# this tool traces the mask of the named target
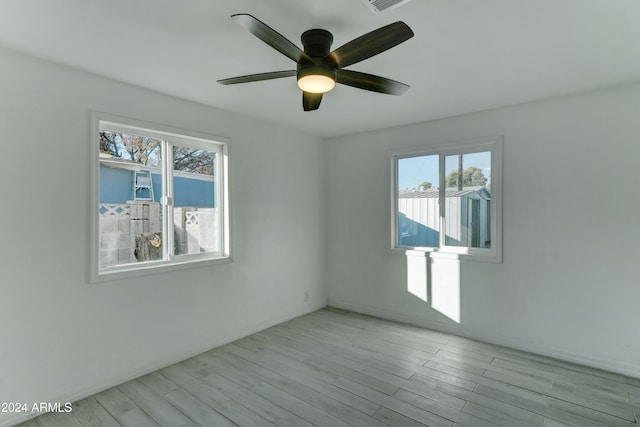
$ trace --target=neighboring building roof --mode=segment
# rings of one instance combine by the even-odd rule
[[[461,190],[454,188],[445,188],[445,197],[461,197],[470,195],[474,193],[479,196],[490,200],[490,192],[485,186],[476,186],[474,187],[465,187]],[[439,189],[435,188],[425,190],[401,190],[398,194],[399,198],[439,198]]]
[[[161,175],[161,168],[156,166],[150,166],[139,163],[129,159],[124,159],[101,151],[99,154],[100,165],[112,168],[133,171],[147,170],[154,174]],[[205,181],[215,181],[215,177],[213,175],[209,175],[173,170],[173,176],[177,177]]]
[[[140,170],[141,164],[127,159],[123,159],[101,151],[99,155],[100,164],[103,165],[114,168],[118,168],[128,170],[132,170],[136,171]]]

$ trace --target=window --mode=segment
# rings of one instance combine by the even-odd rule
[[[106,118],[96,115],[94,119],[95,189],[93,260],[93,280],[117,278],[148,273],[151,269],[185,267],[197,262],[209,262],[229,259],[229,234],[227,176],[227,142],[220,138],[171,131],[166,129],[159,130],[158,126],[141,123],[130,124],[128,120]]]
[[[441,146],[424,147],[391,152],[392,186],[392,223],[391,232],[392,250],[424,250],[482,257],[499,261],[501,257],[501,138],[493,138]]]

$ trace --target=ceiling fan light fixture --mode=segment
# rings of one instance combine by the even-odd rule
[[[331,90],[335,87],[336,81],[335,71],[326,69],[325,67],[307,67],[298,71],[297,78],[297,82],[298,86],[302,91],[310,93],[325,93]]]
[[[335,81],[329,77],[322,75],[308,75],[302,77],[298,79],[298,87],[305,92],[312,93],[325,93],[331,90],[335,87]]]

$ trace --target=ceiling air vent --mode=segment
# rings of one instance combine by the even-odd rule
[[[411,0],[363,0],[369,7],[374,13],[379,13],[387,11],[393,9],[409,2]]]

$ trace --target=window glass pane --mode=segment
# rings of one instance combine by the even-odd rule
[[[173,222],[175,254],[179,255],[206,252],[218,252],[221,248],[220,236],[221,232],[221,224],[218,207],[216,203],[216,168],[217,156],[216,152],[184,146],[173,146],[173,178],[174,208]]]
[[[445,156],[445,203],[444,210],[445,232],[445,245],[478,248],[491,248],[491,209],[491,152],[480,152]]]
[[[162,165],[161,149],[162,141],[141,135],[130,134],[101,129],[99,141],[100,170],[99,183],[99,257],[100,268],[162,259],[162,221],[159,201],[162,195],[161,163]]]
[[[439,155],[430,155],[404,158],[397,159],[397,181],[398,185],[397,192],[397,245],[408,247],[439,247],[439,205],[438,201]]]

